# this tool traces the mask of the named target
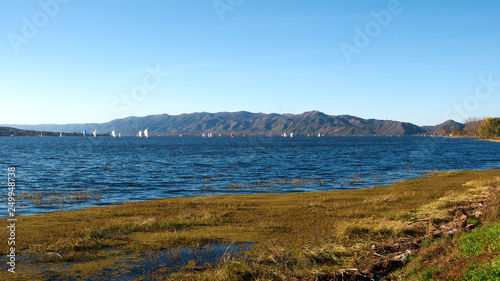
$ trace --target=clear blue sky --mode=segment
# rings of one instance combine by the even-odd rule
[[[128,1],[84,0],[64,0],[16,1],[0,0],[0,124],[25,124],[103,122],[129,115],[140,116],[163,113],[172,114],[199,112],[239,111],[289,113],[317,110],[333,115],[348,114],[366,118],[388,119],[411,122],[420,125],[436,124],[451,118],[461,122],[467,116],[500,116],[500,1],[418,1],[414,0],[352,1],[214,0],[132,0]]]

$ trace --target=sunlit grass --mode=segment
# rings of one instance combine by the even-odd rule
[[[81,276],[89,276],[104,266],[117,267],[111,262],[124,254],[183,247],[199,247],[208,243],[254,242],[249,252],[239,257],[225,257],[223,263],[199,272],[194,270],[177,273],[187,280],[233,280],[251,278],[262,280],[296,278],[335,271],[344,268],[362,268],[380,259],[371,250],[372,246],[418,238],[422,238],[433,224],[444,223],[454,218],[452,210],[462,202],[483,198],[490,189],[498,187],[499,170],[435,173],[419,179],[401,181],[391,185],[365,189],[302,193],[238,195],[232,195],[186,198],[174,198],[142,202],[128,203],[123,205],[19,217],[16,228],[19,238],[17,248],[18,253],[37,261],[35,265],[19,264],[19,270],[32,277],[42,273],[41,265],[70,265],[65,271],[70,276],[78,270]],[[283,179],[281,180],[256,182],[253,186],[321,184],[314,179]],[[430,258],[445,247],[450,240],[443,239],[428,243]],[[437,266],[423,267],[416,272],[433,275],[442,270]],[[47,194],[26,194],[26,200],[38,200],[46,198]],[[8,232],[1,232],[0,241],[6,241]],[[1,243],[0,250],[7,252],[7,243]],[[73,197],[85,199],[85,193]],[[77,266],[73,261],[81,261]]]
[[[464,222],[464,226],[472,226],[475,231],[467,232],[459,229],[456,235],[436,238],[430,237],[423,241],[422,247],[409,264],[403,270],[397,271],[397,275],[401,276],[401,280],[500,280],[500,200],[500,178],[494,176],[488,177],[482,176],[467,182],[463,186],[467,187],[466,194],[470,197],[464,198],[462,193],[453,198],[467,199],[463,205],[464,210],[474,205],[483,208],[481,212],[476,211]]]
[[[460,248],[461,253],[467,256],[476,256],[483,253],[493,253],[500,252],[500,223],[495,223],[495,224],[482,228],[478,229],[474,232],[465,234],[461,237],[459,242]]]

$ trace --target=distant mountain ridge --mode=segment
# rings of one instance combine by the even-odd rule
[[[25,130],[11,127],[0,127],[0,136],[41,136],[39,135],[46,136],[59,136],[59,132],[49,131],[47,131]],[[73,134],[65,133],[65,136],[71,135],[75,135]]]
[[[101,134],[110,132],[114,130],[124,135],[134,135],[140,130],[148,129],[150,135],[199,135],[210,132],[217,134],[227,135],[231,133],[251,135],[280,135],[292,132],[296,135],[315,135],[319,133],[330,136],[352,135],[365,136],[390,135],[409,135],[430,134],[444,128],[450,130],[457,128],[464,128],[463,124],[450,120],[435,126],[418,126],[411,123],[387,120],[365,119],[348,115],[333,116],[317,111],[311,111],[300,114],[253,113],[245,111],[238,112],[196,113],[175,115],[161,114],[142,117],[129,117],[104,123],[71,124],[59,125],[55,124],[37,125],[4,125],[11,127],[28,130],[60,132],[78,132],[96,130]]]

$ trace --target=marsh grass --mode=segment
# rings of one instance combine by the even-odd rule
[[[230,183],[225,187],[229,190],[250,190],[258,188],[268,190],[278,190],[283,188],[298,187],[303,187],[313,185],[324,185],[329,182],[328,180],[312,178],[294,178],[290,179],[286,178],[279,178],[281,179],[263,180],[259,180],[252,183],[248,183],[244,184],[240,183]]]
[[[164,249],[177,249],[183,247],[196,248],[208,243],[250,242],[254,245],[242,255],[224,257],[221,262],[207,266],[198,263],[189,265],[181,272],[170,274],[184,280],[289,280],[331,272],[344,268],[362,268],[381,259],[370,250],[372,246],[412,239],[422,238],[434,223],[445,223],[452,219],[452,210],[465,200],[473,201],[498,187],[499,170],[434,173],[421,178],[403,181],[390,185],[363,189],[320,192],[275,194],[231,195],[187,198],[176,198],[130,203],[114,206],[19,217],[16,227],[19,242],[16,249],[19,254],[36,261],[30,264],[19,262],[18,272],[23,272],[23,278],[35,280],[43,273],[46,266],[64,266],[64,270],[53,270],[54,274],[69,277],[89,278],[106,267],[125,271],[133,265],[117,262],[126,255]],[[454,241],[443,239],[429,244],[427,258],[412,258],[413,270],[418,273],[428,270],[426,274],[434,276],[438,272],[447,272],[438,266],[423,266],[424,262],[436,256],[438,252]],[[292,180],[262,181],[255,183],[264,186],[288,184],[302,185],[315,181]],[[498,219],[496,215],[487,213],[480,222]],[[6,241],[8,232],[1,232],[0,241]],[[7,243],[1,243],[0,249],[7,253]],[[162,274],[162,269],[159,265],[152,274]],[[413,277],[407,272],[401,272],[403,276]],[[455,252],[460,253],[458,245]]]
[[[27,206],[27,205],[44,206],[62,205],[69,203],[83,203],[91,201],[100,201],[103,191],[74,190],[76,191],[52,192],[40,191],[22,192],[20,197],[18,199],[20,205]]]

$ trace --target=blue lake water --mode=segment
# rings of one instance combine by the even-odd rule
[[[211,138],[191,137],[152,137],[148,139],[133,137],[112,138],[108,137],[89,138],[77,137],[16,137],[12,138],[0,138],[0,176],[3,198],[7,198],[7,167],[14,166],[16,170],[16,199],[18,215],[26,215],[107,205],[134,201],[183,196],[203,196],[217,194],[233,194],[275,192],[299,192],[371,187],[376,185],[387,184],[403,179],[413,178],[430,171],[466,170],[494,168],[500,168],[500,143],[488,142],[471,139],[457,139],[432,137],[297,137],[293,138],[271,137],[215,137]],[[2,200],[1,218],[7,216],[6,200]]]

